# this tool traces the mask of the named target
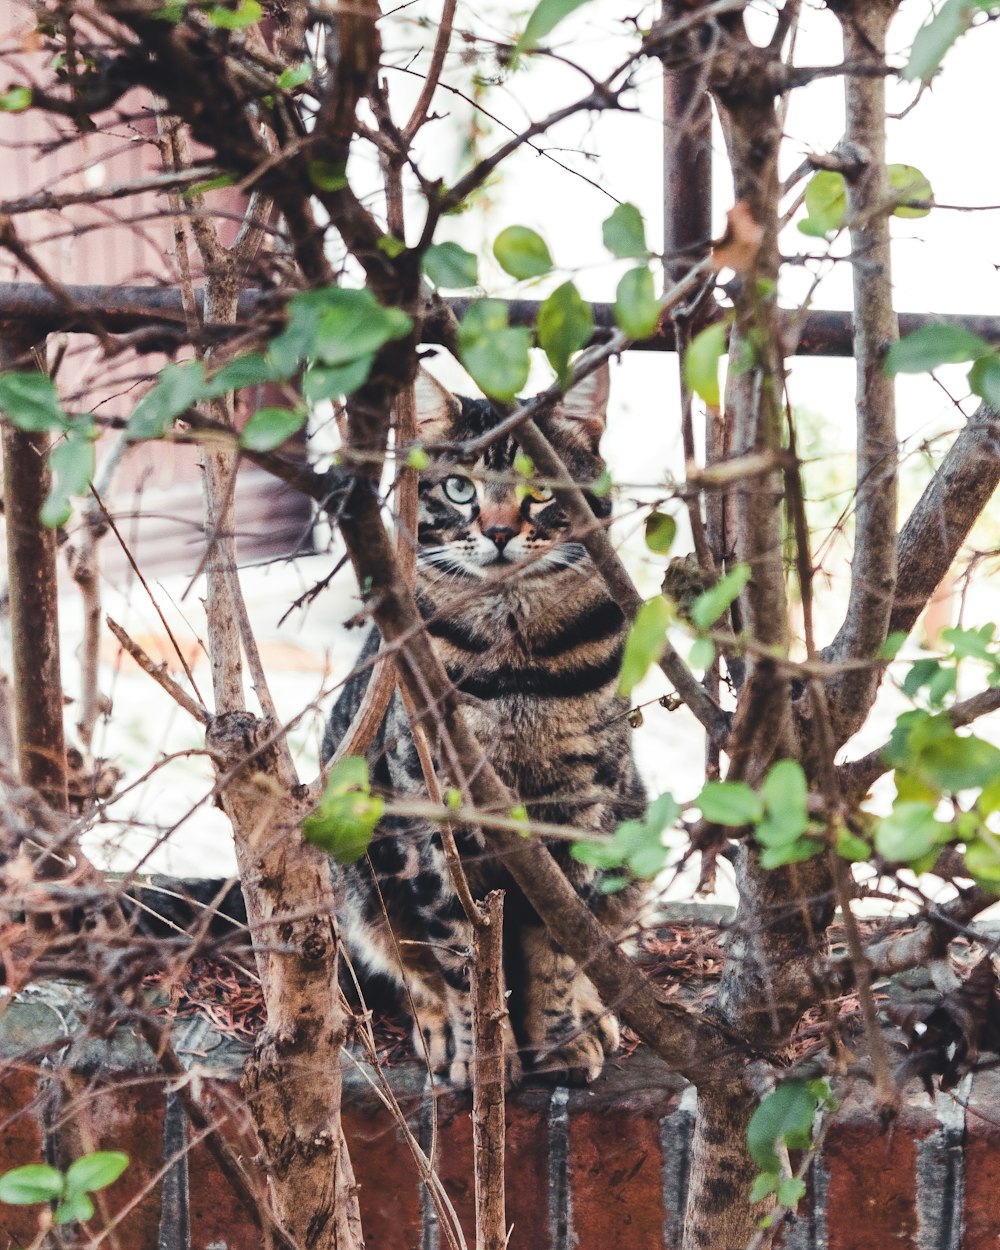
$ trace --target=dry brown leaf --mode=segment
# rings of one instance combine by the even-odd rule
[[[763,228],[755,221],[746,202],[740,200],[727,212],[727,229],[722,238],[712,245],[712,267],[716,272],[728,267],[738,273],[745,273],[751,269],[758,254],[763,236]]]

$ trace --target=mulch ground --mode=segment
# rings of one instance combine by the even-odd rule
[[[222,1034],[251,1043],[264,1023],[264,1008],[259,984],[253,971],[233,957],[223,961],[200,957],[186,966],[183,979],[160,974],[147,979],[148,986],[156,988],[163,1012],[182,1017],[202,1015]],[[671,923],[645,933],[640,940],[638,956],[641,966],[667,999],[673,997],[696,1009],[707,1006],[715,992],[723,968],[724,952],[720,939],[724,936],[715,926],[690,923]],[[826,1046],[834,1026],[846,1040],[859,1031],[857,996],[849,994],[836,1001],[832,1010],[810,1012],[804,1017],[789,1053],[790,1060]],[[411,1056],[410,1028],[405,1016],[374,1009],[370,1014],[377,1053],[383,1063],[390,1066]],[[628,1055],[641,1044],[627,1028],[623,1030],[623,1052]],[[842,936],[833,928],[830,941],[835,948]]]

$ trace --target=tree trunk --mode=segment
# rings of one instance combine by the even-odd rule
[[[751,1185],[758,1171],[746,1149],[746,1130],[757,1099],[751,1090],[740,1081],[699,1086],[683,1237],[683,1250],[746,1250],[757,1230],[759,1220],[767,1211],[767,1203],[751,1206],[747,1199]]]

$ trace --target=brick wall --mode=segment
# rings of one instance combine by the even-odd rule
[[[46,1158],[62,1164],[94,1147],[125,1149],[133,1164],[103,1196],[101,1218],[114,1221],[119,1250],[242,1250],[259,1245],[259,1236],[230,1194],[203,1145],[191,1142],[183,1111],[154,1070],[149,1053],[126,1032],[105,1043],[80,1036],[79,999],[69,987],[46,986],[9,1005],[0,1023],[0,1170]],[[694,1105],[691,1091],[648,1053],[641,1051],[612,1065],[599,1083],[587,1091],[525,1086],[510,1102],[508,1121],[508,1213],[511,1250],[646,1250],[678,1246]],[[829,1127],[821,1155],[810,1170],[808,1199],[785,1234],[788,1250],[997,1250],[1000,1236],[1000,1076],[987,1070],[935,1103],[914,1092],[892,1132],[881,1136],[865,1103],[849,1099]],[[434,1250],[448,1246],[403,1137],[355,1067],[345,1067],[345,1124],[358,1181],[369,1250]],[[437,1112],[438,1170],[471,1244],[473,1235],[470,1103],[467,1096],[447,1092],[433,1098],[415,1064],[393,1070],[392,1085],[413,1134],[428,1150]],[[246,1050],[198,1020],[176,1023],[174,1041],[202,1095],[230,1118],[228,1130],[250,1159],[236,1083]],[[0,1206],[0,1248],[28,1244],[37,1230],[37,1209]]]

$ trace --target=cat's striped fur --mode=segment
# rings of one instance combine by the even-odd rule
[[[644,797],[632,755],[627,709],[616,688],[627,623],[579,543],[569,540],[565,518],[545,488],[517,489],[513,466],[517,445],[502,437],[471,463],[436,461],[421,475],[417,602],[449,676],[466,696],[470,724],[502,779],[533,818],[607,833],[643,809]],[[407,987],[415,1015],[417,1041],[424,1039],[435,1067],[459,1083],[467,1079],[472,1046],[467,967],[470,934],[446,869],[437,833],[419,822],[385,819],[365,860],[345,871],[345,936],[353,959]],[[529,1061],[577,1082],[592,1080],[618,1041],[617,1023],[584,975],[555,947],[525,899],[471,831],[458,836],[470,882],[478,893],[499,884],[506,888],[505,965],[514,1038]],[[605,421],[607,373],[586,380],[540,422],[580,483],[594,482],[603,467],[597,446]],[[423,794],[423,780],[401,701],[397,694],[371,752],[373,784],[391,794]],[[487,431],[497,420],[486,401],[457,400],[425,377],[417,389],[421,434],[426,441],[458,441]],[[570,858],[565,842],[550,846],[581,896],[597,910],[606,905],[594,871]],[[366,673],[349,683],[333,712],[324,750],[329,757],[359,704]],[[595,515],[608,516],[608,501],[589,496]],[[378,644],[373,634],[362,658],[371,658]]]

